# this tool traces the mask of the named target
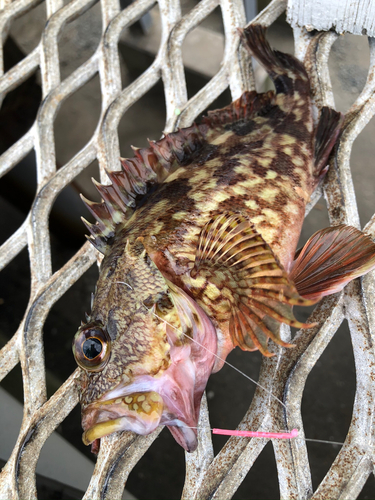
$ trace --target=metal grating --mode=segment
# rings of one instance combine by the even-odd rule
[[[242,0],[203,0],[181,20],[180,0],[158,0],[161,18],[162,34],[158,55],[153,63],[134,83],[122,90],[118,46],[120,33],[153,7],[155,0],[137,0],[121,12],[118,0],[101,0],[102,39],[94,55],[61,82],[59,66],[58,37],[66,23],[82,14],[94,4],[95,0],[73,0],[65,5],[62,0],[46,0],[47,23],[38,46],[0,79],[0,95],[4,96],[40,68],[43,98],[36,121],[30,130],[0,158],[0,174],[4,175],[32,150],[36,152],[38,185],[36,198],[25,223],[1,246],[0,267],[4,267],[25,247],[29,249],[32,281],[30,299],[24,318],[12,339],[0,352],[0,378],[4,377],[19,361],[22,367],[24,395],[24,419],[16,446],[0,477],[0,498],[36,498],[35,469],[40,450],[47,438],[79,401],[75,383],[80,374],[77,369],[52,397],[47,401],[43,351],[42,326],[51,307],[95,261],[97,255],[87,242],[65,266],[52,274],[48,219],[54,201],[63,188],[97,158],[104,177],[104,169],[118,165],[119,145],[117,130],[121,118],[130,106],[139,99],[161,78],[164,86],[166,101],[166,131],[188,125],[229,85],[234,100],[246,89],[254,89],[254,82],[245,53],[239,47],[235,28],[246,24]],[[325,299],[318,306],[309,320],[319,322],[319,326],[296,336],[297,348],[263,360],[259,382],[286,403],[286,411],[264,392],[258,390],[239,428],[269,430],[298,427],[302,436],[301,398],[308,375],[345,317],[349,323],[354,353],[357,383],[352,420],[345,443],[319,487],[313,491],[305,441],[274,441],[281,497],[298,499],[355,498],[374,469],[374,436],[372,428],[375,393],[375,311],[370,300],[375,294],[375,282],[373,273],[349,285],[343,293]],[[200,431],[200,445],[195,453],[186,455],[187,474],[182,497],[186,499],[230,499],[264,447],[268,440],[239,440],[232,437],[215,458],[209,431]],[[370,68],[366,86],[347,114],[343,133],[324,188],[331,224],[345,223],[359,227],[359,219],[351,175],[349,161],[353,141],[375,113],[375,41],[369,38],[371,54]],[[101,116],[97,129],[85,147],[60,169],[56,171],[53,124],[60,104],[98,73],[102,98]],[[188,101],[181,50],[185,36],[219,5],[222,11],[226,43],[222,67],[204,88]],[[127,476],[159,433],[159,429],[149,436],[141,437],[129,433],[103,438],[94,474],[84,499],[120,499]],[[313,36],[295,28],[296,53],[306,63],[312,79],[317,107],[334,104],[328,69],[328,56],[336,35],[330,31]],[[4,41],[11,22],[38,4],[40,0],[4,0],[0,16],[0,30]],[[285,10],[286,1],[274,0],[256,19],[268,26]],[[204,400],[201,413],[201,427],[209,427],[208,409]],[[366,227],[366,232],[375,238],[375,216]],[[317,193],[308,208],[313,207],[322,193]],[[283,326],[285,338],[290,335],[288,328]]]

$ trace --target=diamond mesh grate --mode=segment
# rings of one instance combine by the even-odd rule
[[[43,324],[52,306],[96,260],[96,254],[90,244],[85,244],[64,267],[52,274],[48,218],[56,197],[73,179],[97,158],[103,177],[105,169],[117,165],[120,152],[117,130],[120,120],[129,107],[143,96],[158,80],[162,79],[166,101],[166,132],[186,126],[229,86],[234,100],[245,90],[254,88],[254,81],[246,54],[239,47],[235,28],[246,24],[242,0],[203,0],[182,19],[179,0],[158,0],[162,31],[160,47],[155,62],[135,81],[122,90],[118,46],[121,31],[140,18],[155,5],[154,0],[137,0],[122,12],[117,0],[101,0],[102,36],[97,51],[62,82],[60,76],[58,38],[66,23],[81,15],[94,4],[94,0],[73,0],[65,5],[62,0],[46,0],[47,23],[38,46],[0,79],[0,95],[4,96],[40,68],[43,99],[35,123],[27,133],[1,156],[0,174],[4,175],[15,166],[31,151],[35,150],[37,165],[37,194],[31,210],[24,223],[1,247],[0,268],[4,267],[27,246],[29,252],[32,284],[29,303],[22,322],[13,337],[0,353],[0,379],[20,362],[23,376],[24,400],[24,420],[15,448],[0,477],[0,498],[36,498],[35,469],[39,454],[45,441],[79,401],[75,383],[80,374],[77,369],[49,400],[46,394],[42,331]],[[374,453],[373,427],[375,388],[375,312],[371,300],[375,292],[374,272],[360,281],[356,280],[342,293],[322,300],[309,320],[320,322],[318,326],[296,337],[297,348],[263,360],[259,383],[285,402],[286,410],[262,390],[257,390],[249,410],[243,418],[239,428],[270,430],[297,427],[303,437],[301,402],[307,376],[344,319],[348,321],[353,345],[357,382],[352,421],[344,444],[327,474],[314,493],[313,490],[306,446],[303,440],[272,442],[276,458],[281,498],[356,498],[373,469]],[[224,499],[232,496],[263,449],[268,440],[240,440],[232,437],[214,458],[210,432],[201,430],[199,448],[195,453],[186,455],[186,479],[182,497],[186,499]],[[331,224],[345,223],[360,227],[349,162],[353,141],[375,113],[375,41],[369,38],[371,56],[370,67],[366,85],[346,116],[344,129],[324,187]],[[97,73],[100,79],[102,109],[98,126],[88,143],[67,163],[57,171],[53,125],[59,106]],[[188,102],[181,48],[186,35],[213,11],[219,4],[222,12],[225,35],[225,50],[221,70]],[[158,435],[159,429],[149,436],[136,436],[130,433],[104,438],[93,476],[84,498],[119,499],[129,473]],[[295,28],[296,53],[305,63],[311,75],[316,106],[334,105],[328,70],[328,55],[337,35],[331,32],[311,36]],[[3,0],[0,21],[2,40],[6,38],[11,22],[37,5],[39,0]],[[264,25],[271,25],[285,9],[286,1],[274,0],[256,19]],[[208,409],[204,399],[200,427],[209,427]],[[375,217],[364,229],[375,238]],[[309,206],[310,210],[323,193],[317,192]],[[283,330],[286,337],[291,334],[284,325]]]

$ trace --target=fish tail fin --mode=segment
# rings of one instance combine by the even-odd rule
[[[266,28],[258,24],[253,24],[242,30],[239,30],[244,45],[255,58],[262,64],[269,74],[274,83],[277,93],[292,94],[297,91],[310,93],[310,86],[308,76],[302,63],[292,55],[287,54],[272,49],[265,36]]]

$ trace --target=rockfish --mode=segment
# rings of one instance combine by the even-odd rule
[[[265,37],[265,28],[254,24],[241,32],[244,45],[267,71],[274,83],[276,91],[262,94],[247,92],[227,107],[210,113],[200,123],[167,135],[144,149],[135,149],[135,158],[122,160],[122,170],[109,172],[110,185],[95,184],[104,202],[96,203],[84,200],[97,222],[92,224],[85,222],[91,234],[89,240],[104,255],[90,315],[74,337],[73,350],[78,364],[84,371],[81,393],[83,440],[97,451],[100,438],[115,431],[128,430],[141,434],[151,433],[158,425],[167,425],[177,442],[188,452],[197,448],[197,427],[201,398],[210,374],[219,370],[229,352],[236,346],[248,351],[260,350],[263,355],[270,357],[269,342],[288,348],[292,345],[282,341],[279,334],[280,322],[303,329],[312,325],[297,322],[292,311],[293,305],[312,305],[324,296],[341,290],[348,281],[365,273],[375,266],[375,243],[357,229],[342,225],[318,231],[295,257],[307,202],[326,172],[329,155],[340,131],[342,115],[327,107],[323,107],[316,127],[313,122],[309,79],[303,64],[294,57],[271,49]]]

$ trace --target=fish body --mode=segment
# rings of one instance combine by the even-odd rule
[[[295,57],[271,50],[261,26],[251,26],[242,33],[244,44],[266,69],[274,81],[276,93],[245,92],[242,97],[224,109],[212,112],[199,124],[166,136],[146,149],[135,151],[135,158],[122,161],[123,171],[109,173],[111,186],[96,185],[104,200],[100,205],[85,201],[98,222],[94,225],[87,223],[92,243],[104,254],[89,321],[78,330],[73,345],[76,360],[85,371],[81,395],[84,441],[89,444],[116,430],[131,430],[146,435],[162,424],[167,425],[178,442],[189,452],[197,447],[196,430],[201,398],[210,374],[220,369],[228,353],[237,345],[246,350],[260,350],[266,357],[274,354],[268,350],[269,339],[282,346],[291,346],[279,339],[280,322],[303,328],[309,327],[293,318],[292,305],[310,305],[325,295],[340,290],[348,281],[375,267],[375,244],[356,229],[343,226],[328,229],[313,236],[295,261],[295,254],[307,202],[325,173],[328,157],[340,131],[341,114],[324,107],[318,123],[314,128],[308,75],[302,65]]]

